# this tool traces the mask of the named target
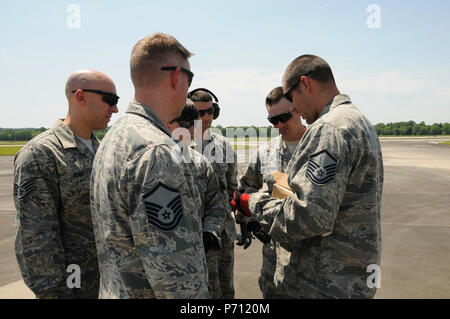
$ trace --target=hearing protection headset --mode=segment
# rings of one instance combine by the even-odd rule
[[[220,113],[220,108],[218,103],[219,101],[215,94],[209,90],[205,88],[197,88],[188,93],[188,98],[191,98],[194,93],[198,91],[204,91],[208,93],[213,97],[214,101],[212,105],[213,109],[213,118],[214,120],[218,118]]]

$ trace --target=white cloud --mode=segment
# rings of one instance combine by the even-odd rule
[[[447,104],[450,99],[450,91],[446,84],[431,76],[432,72],[423,71],[419,72],[381,71],[374,75],[367,75],[352,71],[345,71],[335,74],[338,87],[342,93],[348,93],[355,103],[373,123],[415,120],[428,123],[439,122],[450,122],[450,109]],[[270,124],[266,121],[265,98],[269,91],[275,87],[281,85],[283,71],[268,69],[235,69],[233,70],[197,70],[192,88],[205,87],[213,91],[219,98],[221,109],[221,116],[213,123],[224,126],[241,125],[249,125],[266,126]]]
[[[381,71],[375,75],[370,76],[360,75],[353,71],[351,72],[343,72],[335,77],[341,92],[349,94],[353,100],[373,122],[389,122],[415,120],[416,121],[424,121],[430,124],[436,122],[450,122],[450,109],[448,106],[450,99],[450,88],[436,78],[431,76],[432,72],[421,72]]]
[[[197,70],[195,78],[191,88],[205,87],[213,92],[217,95],[221,109],[221,115],[214,123],[214,125],[219,124],[223,126],[242,125],[269,125],[266,119],[265,99],[270,90],[281,85],[282,71],[276,71],[268,69],[237,69],[233,70]]]

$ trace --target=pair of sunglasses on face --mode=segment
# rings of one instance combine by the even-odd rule
[[[112,107],[116,105],[117,105],[118,101],[120,97],[112,93],[103,91],[102,90],[86,89],[80,89],[83,90],[85,92],[90,92],[102,95],[102,100]],[[72,93],[74,93],[78,90],[73,90]]]
[[[291,93],[301,82],[301,78],[302,76],[306,76],[310,75],[313,71],[311,71],[303,75],[299,76],[298,81],[290,88],[284,93],[284,97],[290,102],[292,103],[293,102]]]
[[[202,117],[206,114],[206,113],[210,115],[213,114],[213,107],[210,108],[205,110],[198,110],[199,116]]]
[[[168,66],[164,67],[161,67],[161,70],[164,71],[172,71],[178,69],[176,68],[180,68],[181,72],[184,72],[188,77],[188,86],[189,88],[191,84],[194,76],[194,73],[189,70],[186,69],[181,67],[173,66]]]
[[[284,113],[271,117],[269,117],[267,118],[270,123],[274,125],[277,125],[279,121],[280,122],[284,123],[286,122],[293,116],[291,112],[286,112],[288,113]]]

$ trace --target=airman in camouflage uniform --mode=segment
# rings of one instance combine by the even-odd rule
[[[223,230],[220,236],[220,249],[217,253],[217,268],[211,270],[211,276],[210,280],[216,281],[212,274],[218,275],[218,279],[220,283],[220,293],[216,288],[214,298],[219,299],[233,299],[235,294],[234,289],[234,241],[236,238],[236,232],[235,221],[230,202],[230,197],[237,186],[237,157],[229,141],[224,137],[212,131],[209,139],[202,141],[202,147],[203,153],[212,165],[216,174],[225,204],[225,216],[223,226]],[[233,160],[228,159],[227,164],[227,153],[229,158],[233,158]],[[196,149],[195,143],[191,146]]]
[[[200,118],[202,121],[202,138],[195,137],[192,147],[196,150],[204,155],[212,165],[216,174],[225,202],[225,210],[224,230],[221,235],[221,240],[220,244],[221,248],[218,252],[218,267],[215,273],[219,275],[220,289],[220,294],[215,295],[214,298],[221,298],[230,299],[234,298],[234,242],[236,235],[235,221],[230,202],[234,190],[237,186],[237,157],[231,144],[228,139],[210,130],[211,125],[213,118],[213,113],[205,112],[212,109],[212,97],[207,91],[198,91],[190,96],[200,114]]]
[[[201,206],[200,210],[203,228],[204,241],[208,270],[208,284],[210,293],[212,298],[218,298],[221,294],[218,270],[217,251],[220,247],[219,242],[223,229],[225,213],[225,203],[216,175],[212,166],[205,157],[190,147],[193,134],[194,121],[198,119],[198,113],[193,102],[189,98],[180,117],[175,119],[170,122],[169,127],[172,133],[173,137],[182,141],[176,146],[180,146],[180,153],[185,157],[179,160],[185,160],[191,168],[190,172],[193,176],[201,197]]]
[[[69,112],[65,120],[57,120],[53,127],[37,136],[25,145],[15,158],[14,177],[14,201],[17,212],[15,236],[15,250],[18,263],[25,283],[33,291],[37,298],[97,298],[99,289],[99,270],[90,207],[89,183],[93,161],[99,142],[92,133],[93,129],[105,129],[112,113],[117,112],[116,99],[112,106],[104,102],[101,95],[87,90],[92,89],[108,91],[115,95],[115,85],[109,78],[97,71],[83,70],[70,75],[66,88],[66,92],[69,103]],[[77,279],[71,280],[72,270],[68,269],[68,265],[77,265],[81,274],[78,288]],[[88,142],[82,140],[85,136],[90,138]],[[89,117],[89,121],[80,120]],[[78,269],[72,274],[77,275]]]
[[[305,128],[302,124],[299,115],[290,110],[291,103],[284,98],[282,87],[277,87],[270,92],[266,99],[266,106],[269,113],[269,120],[282,134],[272,139],[269,144],[259,148],[254,157],[250,161],[239,181],[239,186],[244,188],[246,193],[252,193],[257,192],[262,189],[265,183],[267,186],[267,193],[272,195],[274,180],[272,173],[276,171],[286,172],[289,163],[296,146],[305,132]],[[277,267],[283,267],[290,258],[290,252],[283,247],[278,243],[271,241],[268,243],[264,243],[262,250],[263,261],[262,262],[261,274],[259,278],[259,285],[265,299],[283,298],[283,293],[274,286],[274,275]]]
[[[105,136],[95,158],[91,181],[92,213],[100,270],[100,298],[209,298],[205,253],[202,238],[202,223],[200,213],[201,198],[189,166],[183,162],[176,162],[172,156],[175,144],[165,124],[180,114],[185,102],[188,88],[193,75],[190,71],[188,59],[192,54],[170,35],[156,33],[148,36],[138,42],[133,49],[130,62],[131,76],[135,89],[135,101],[130,103],[125,115],[116,122]]]
[[[383,175],[382,155],[376,131],[368,120],[352,103],[347,95],[340,94],[336,87],[330,66],[321,58],[309,54],[295,59],[286,70],[283,80],[283,88],[286,96],[292,99],[295,107],[310,126],[307,130],[288,167],[288,182],[295,195],[280,200],[271,198],[267,194],[255,193],[250,195],[247,214],[254,213],[252,217],[258,220],[274,241],[289,245],[291,250],[291,257],[288,265],[274,275],[276,284],[292,298],[373,298],[376,289],[366,283],[370,274],[367,270],[370,264],[380,264],[381,242],[380,215]]]

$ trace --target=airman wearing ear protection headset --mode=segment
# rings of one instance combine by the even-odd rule
[[[195,104],[200,116],[202,127],[202,135],[201,139],[197,139],[202,145],[202,154],[207,157],[213,167],[219,181],[220,186],[225,201],[226,215],[224,223],[224,230],[221,234],[220,243],[221,247],[217,254],[217,270],[208,269],[209,273],[209,280],[217,282],[217,277],[219,282],[219,287],[210,293],[213,298],[223,298],[230,299],[234,298],[234,241],[236,238],[236,232],[235,223],[230,202],[235,188],[237,187],[237,158],[232,145],[226,138],[210,130],[212,121],[218,117],[220,110],[217,97],[211,91],[201,88],[190,92],[188,96]],[[219,153],[224,156],[218,156]]]

